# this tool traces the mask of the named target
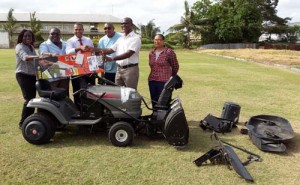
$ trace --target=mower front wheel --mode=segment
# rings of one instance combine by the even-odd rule
[[[55,123],[50,117],[43,113],[37,112],[26,118],[22,125],[22,133],[25,140],[32,144],[43,144],[48,143],[53,136],[54,136],[56,127]]]
[[[118,122],[114,124],[113,124],[110,129],[108,135],[109,139],[114,146],[123,147],[125,147],[131,145],[133,141],[134,135],[134,130],[132,126],[129,123],[125,122]]]

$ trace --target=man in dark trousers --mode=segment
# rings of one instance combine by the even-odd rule
[[[66,47],[66,53],[68,54],[72,54],[84,52],[91,51],[94,47],[92,40],[90,38],[83,36],[84,30],[83,25],[80,23],[75,23],[74,26],[74,36],[67,40]],[[72,81],[73,93],[81,89],[82,85],[84,84],[88,84],[95,85],[95,77],[93,76],[84,76],[82,77],[75,77]],[[80,102],[79,94],[76,94],[78,95],[74,95],[74,102],[79,108]]]

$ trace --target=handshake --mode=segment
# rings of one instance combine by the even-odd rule
[[[102,57],[102,61],[107,62],[113,61],[116,59],[113,57],[105,56],[108,54],[113,53],[109,51],[111,50],[104,49],[94,48],[90,48],[90,50],[88,50],[96,53],[96,55],[101,55]]]

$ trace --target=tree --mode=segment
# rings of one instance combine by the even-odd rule
[[[260,8],[263,19],[263,31],[265,34],[269,34],[271,39],[271,34],[276,34],[281,35],[286,33],[289,29],[287,23],[292,19],[288,17],[282,18],[278,16],[277,17],[277,12],[276,8],[278,4],[279,0],[260,0],[262,1],[259,7]]]
[[[298,34],[300,31],[300,26],[298,25],[293,25],[295,26],[290,26],[287,28],[285,33],[283,34],[285,35],[284,38],[287,42],[294,43],[298,40],[297,32]]]
[[[190,36],[191,32],[196,28],[195,24],[193,22],[193,15],[194,17],[193,11],[191,11],[188,3],[187,0],[185,0],[184,3],[184,7],[185,11],[183,16],[181,16],[181,18],[180,23],[172,26],[167,30],[170,31],[179,31],[179,33],[184,32],[184,36],[186,38],[182,40],[184,40],[184,47],[189,48],[191,47]]]
[[[32,12],[34,13],[30,13],[30,20],[29,25],[32,31],[35,35],[35,39],[37,43],[38,46],[40,43],[44,41],[43,37],[41,36],[42,34],[40,30],[42,25],[41,26],[41,22],[35,17],[36,12]]]
[[[8,13],[7,18],[6,24],[5,22],[3,25],[3,29],[8,32],[9,36],[9,47],[12,47],[13,43],[12,38],[13,34],[17,28],[17,21],[15,17],[14,18],[13,13],[14,9],[11,8]]]
[[[152,40],[156,34],[160,32],[160,28],[158,26],[157,28],[154,22],[154,19],[150,20],[146,25],[140,25],[141,34],[143,38],[146,38]]]
[[[270,33],[279,32],[284,32],[286,25],[288,19],[278,17],[277,14],[276,7],[278,3],[278,0],[253,0],[249,1],[241,0],[220,0],[216,1],[204,0],[199,0],[194,4],[192,8],[195,18],[205,20],[199,23],[202,25],[202,30],[200,30],[201,37],[204,44],[213,43],[249,42],[257,42],[263,31]],[[195,22],[198,20],[192,20]]]

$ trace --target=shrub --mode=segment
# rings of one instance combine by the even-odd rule
[[[153,40],[147,38],[143,38],[141,39],[142,43],[143,44],[153,44]]]
[[[146,49],[150,50],[154,48],[154,44],[142,44],[141,49]]]
[[[94,38],[93,40],[92,38],[92,40],[94,47],[98,47],[99,39]]]

